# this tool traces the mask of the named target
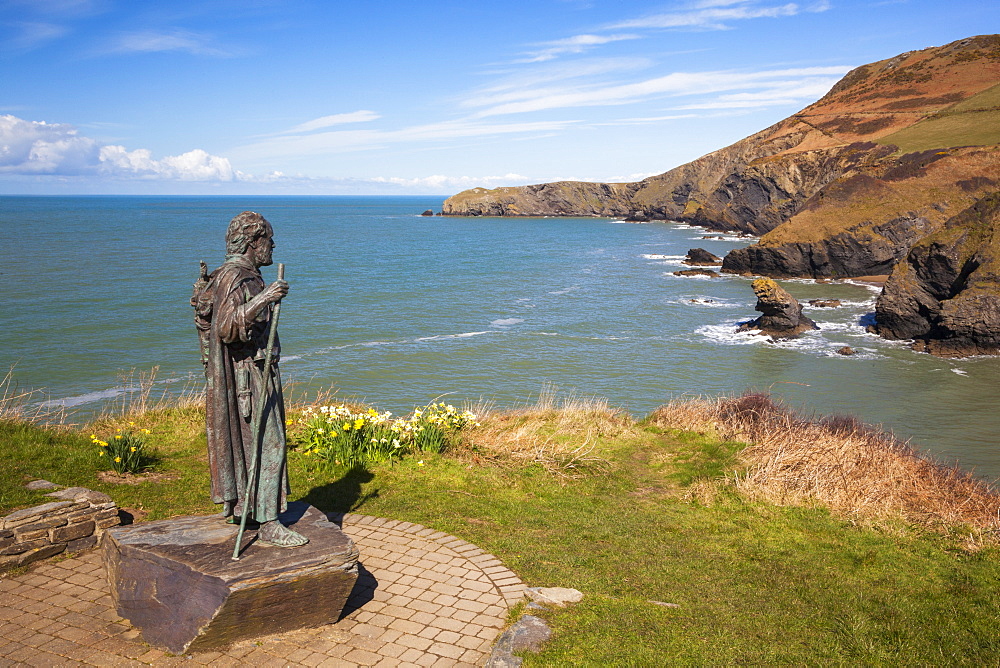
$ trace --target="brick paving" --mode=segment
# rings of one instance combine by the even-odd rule
[[[118,616],[112,604],[100,550],[92,550],[64,559],[41,563],[20,576],[0,576],[0,666],[58,666],[73,665],[120,666],[191,664],[219,666],[482,666],[505,624],[507,610],[523,598],[525,585],[495,557],[453,536],[415,524],[368,516],[331,514],[358,546],[361,554],[359,578],[341,619],[332,624],[244,641],[223,650],[176,657],[146,645],[137,630]]]

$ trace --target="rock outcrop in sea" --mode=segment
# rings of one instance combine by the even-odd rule
[[[760,278],[752,282],[752,287],[758,300],[755,309],[763,314],[759,317],[739,326],[737,332],[760,330],[760,334],[770,336],[775,339],[783,339],[794,338],[806,331],[818,329],[816,323],[802,313],[803,307],[786,291],[770,278]]]
[[[890,274],[925,239],[967,225],[966,212],[1000,188],[1000,35],[983,35],[893,57],[853,69],[819,101],[771,127],[668,172],[633,183],[563,182],[488,190],[480,188],[459,193],[444,202],[443,215],[536,216],[610,216],[641,220],[675,220],[712,229],[760,235],[758,244],[730,252],[723,260],[723,272],[776,277],[842,278]],[[984,327],[1000,336],[1000,327],[983,325],[961,329],[945,316],[926,332],[918,325],[903,327],[897,319],[915,318],[916,311],[884,306],[877,317],[897,318],[877,327],[881,335],[891,337],[918,330],[922,341],[953,341],[923,346],[929,352],[946,355],[950,349],[985,350],[992,346]],[[952,300],[967,287],[958,285]]]

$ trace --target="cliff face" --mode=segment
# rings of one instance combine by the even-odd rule
[[[767,275],[777,277],[844,277],[887,274],[917,240],[943,227],[946,221],[996,188],[1000,179],[1000,146],[925,151],[873,159],[861,169],[849,169],[809,199],[783,224],[762,236],[758,244],[731,252],[725,258],[723,270],[734,273]],[[880,153],[876,150],[868,150],[868,158]]]
[[[903,261],[895,266],[876,305],[876,333],[890,339],[915,339],[915,348],[942,356],[993,355],[1000,354],[1000,191],[995,191],[948,221],[943,228],[916,243]]]

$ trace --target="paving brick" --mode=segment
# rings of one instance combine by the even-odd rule
[[[348,644],[354,647],[374,652],[378,652],[385,643],[379,640],[363,636],[356,636],[349,639]]]
[[[397,644],[403,645],[417,650],[424,651],[432,644],[431,640],[414,635],[405,635],[396,640]]]
[[[398,657],[400,661],[415,663],[416,660],[424,656],[423,652],[414,648],[406,649],[408,650]]]
[[[417,634],[424,626],[410,621],[399,619],[397,619],[389,624],[389,628],[392,629],[397,630],[405,634]]]
[[[349,661],[364,666],[372,666],[378,663],[382,659],[378,654],[362,649],[354,649],[343,657],[345,661]]]
[[[398,659],[403,654],[412,649],[394,642],[389,642],[381,648],[379,653],[384,656]]]

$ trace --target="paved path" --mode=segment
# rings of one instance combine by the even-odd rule
[[[137,630],[116,614],[110,596],[99,549],[37,565],[24,575],[0,577],[0,666],[25,665],[75,665],[126,666],[179,664],[281,666],[481,666],[505,624],[508,609],[523,597],[524,584],[497,559],[464,540],[414,524],[359,515],[330,515],[355,542],[361,553],[359,579],[340,621],[327,626],[264,637],[235,645],[223,652],[198,653],[182,657],[171,656],[144,643]]]

